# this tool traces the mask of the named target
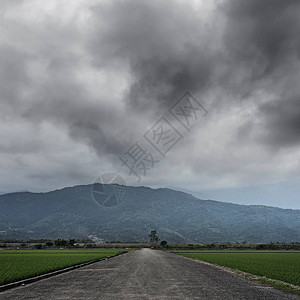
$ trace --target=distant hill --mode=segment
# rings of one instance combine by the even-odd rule
[[[0,239],[69,238],[86,238],[90,235],[109,241],[148,241],[149,230],[156,229],[161,240],[172,242],[241,242],[245,240],[252,243],[277,241],[282,242],[300,241],[300,210],[283,209],[263,206],[252,206],[240,205],[209,200],[200,200],[189,194],[169,189],[153,189],[146,187],[126,187],[126,195],[119,205],[111,207],[101,206],[101,193],[95,194],[95,199],[91,195],[92,185],[81,185],[44,193],[38,193],[22,192],[0,195]],[[106,185],[105,188],[111,192],[115,188],[125,188],[113,185]],[[114,205],[118,203],[112,197],[106,205]]]

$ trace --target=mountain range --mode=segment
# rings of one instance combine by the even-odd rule
[[[0,195],[0,240],[9,239],[27,240],[32,239],[45,239],[68,238],[85,239],[90,236],[105,241],[132,241],[147,242],[150,230],[157,230],[160,240],[165,240],[169,242],[201,243],[218,242],[241,242],[246,241],[250,243],[275,242],[300,242],[300,210],[285,209],[256,205],[241,205],[210,200],[202,200],[186,193],[166,188],[152,189],[148,187],[139,187],[95,184],[93,185],[81,185],[43,193],[19,192]]]

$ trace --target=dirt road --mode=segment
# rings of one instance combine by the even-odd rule
[[[156,250],[144,249],[125,254],[108,260],[99,262],[53,277],[0,293],[0,299],[112,299],[116,300],[141,299],[207,299],[238,300],[247,299],[251,300],[260,299],[281,300],[300,299],[298,296],[282,292],[255,282],[249,281],[211,266],[203,264],[172,254]]]

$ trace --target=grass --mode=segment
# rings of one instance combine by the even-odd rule
[[[239,270],[259,276],[264,276],[268,278],[286,282],[295,285],[300,286],[300,251],[244,251],[246,252],[238,251],[172,251],[172,252],[189,258],[198,259],[211,263]]]
[[[0,251],[0,285],[1,285],[32,277],[78,264],[112,256],[125,251],[118,249],[89,249],[69,250],[4,250]]]

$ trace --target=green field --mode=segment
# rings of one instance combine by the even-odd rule
[[[172,251],[172,252],[189,258],[198,259],[211,263],[244,271],[245,272],[260,276],[266,276],[267,278],[279,280],[296,285],[300,286],[300,251],[265,251],[249,251],[245,252],[237,251]]]
[[[107,257],[123,252],[121,249],[88,249],[70,250],[64,249],[66,250],[0,250],[0,285],[9,283],[31,277],[39,275],[74,265]]]

